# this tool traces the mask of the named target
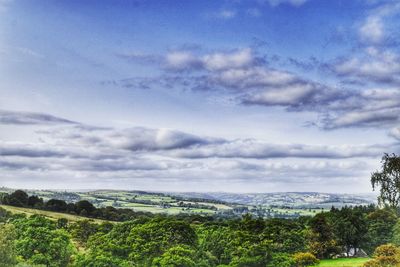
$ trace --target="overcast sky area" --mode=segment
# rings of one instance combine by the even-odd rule
[[[164,191],[213,191],[246,192],[307,191],[350,193],[371,192],[370,173],[379,168],[383,153],[400,153],[400,1],[348,0],[198,0],[76,1],[72,0],[58,1],[0,0],[0,186],[20,188],[67,189],[95,189],[99,188]]]

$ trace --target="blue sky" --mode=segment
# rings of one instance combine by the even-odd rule
[[[0,163],[1,185],[26,188],[111,188],[177,191],[223,191],[246,192],[300,191],[349,192],[370,192],[369,175],[378,167],[383,153],[398,153],[400,136],[400,51],[399,46],[400,4],[395,1],[374,0],[360,1],[289,0],[173,1],[46,1],[0,0]]]

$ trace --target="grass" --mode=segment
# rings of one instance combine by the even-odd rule
[[[316,266],[321,267],[359,267],[363,266],[363,264],[369,260],[371,260],[368,258],[342,258],[338,259],[335,259],[321,260],[320,264]]]
[[[75,222],[81,220],[89,219],[95,221],[93,222],[99,223],[106,222],[106,220],[88,218],[76,215],[61,213],[48,211],[32,209],[27,208],[17,207],[5,205],[0,205],[0,207],[14,214],[25,214],[29,216],[36,214],[42,215],[52,220],[57,220],[61,218],[64,218],[71,222]]]

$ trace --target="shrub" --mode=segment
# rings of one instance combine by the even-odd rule
[[[400,249],[394,245],[392,244],[384,244],[386,245],[382,245],[376,248],[374,253],[374,257],[395,257],[400,254]]]
[[[311,266],[315,265],[319,263],[319,260],[312,254],[308,252],[304,253],[303,252],[299,252],[294,254],[293,257],[296,264],[296,266],[301,267]]]
[[[289,255],[291,254],[283,253],[275,253],[277,254],[273,254],[272,258],[267,267],[292,267],[296,266],[296,264],[294,258]]]
[[[374,255],[374,259],[373,259],[369,261],[364,264],[364,267],[387,267],[400,266],[400,249],[394,245],[392,244],[386,244],[380,246],[375,249]]]

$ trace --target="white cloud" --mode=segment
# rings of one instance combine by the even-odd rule
[[[78,124],[78,123],[70,120],[43,113],[28,112],[18,111],[0,110],[0,124],[21,125],[32,125],[37,124],[48,125],[55,124],[53,125],[62,124]]]
[[[235,140],[217,144],[210,144],[184,150],[171,151],[171,154],[178,157],[189,158],[210,158],[214,157],[223,158],[250,158],[257,159],[280,158],[329,158],[333,159],[340,158],[367,157],[376,157],[383,154],[385,150],[389,148],[388,145],[375,145],[371,146],[367,145],[352,146],[354,145],[331,146],[315,145],[293,144],[271,144],[265,143],[255,140]]]
[[[368,18],[367,19],[360,29],[360,34],[363,40],[368,41],[374,43],[379,43],[383,40],[384,36],[384,25],[381,18],[376,16],[372,16]]]
[[[184,51],[173,51],[175,52],[168,53],[166,56],[166,62],[167,68],[178,70],[183,70],[188,69],[197,68],[201,67],[202,62],[192,54],[190,52]]]
[[[317,89],[311,84],[294,84],[293,86],[289,85],[286,87],[279,89],[266,90],[257,94],[251,95],[245,100],[245,103],[255,103],[253,104],[259,103],[262,105],[293,105],[293,106],[297,105],[301,105],[301,103],[310,99],[312,94],[316,92]]]
[[[206,55],[201,59],[206,69],[213,71],[227,69],[248,67],[254,63],[255,59],[251,49],[250,48],[246,48],[230,53],[217,53]]]
[[[170,129],[152,129],[140,127],[121,129],[88,126],[81,124],[66,124],[57,127],[53,126],[33,132],[31,141],[12,142],[8,141],[0,142],[0,169],[2,177],[6,177],[9,185],[25,181],[26,186],[37,186],[43,184],[60,188],[73,186],[77,188],[84,186],[95,188],[110,186],[114,188],[120,186],[143,186],[155,190],[162,185],[164,190],[171,190],[177,188],[173,184],[179,184],[184,189],[190,186],[199,190],[212,190],[211,184],[219,187],[224,183],[232,185],[229,190],[237,191],[241,187],[233,184],[245,184],[249,182],[273,186],[281,183],[316,182],[322,184],[328,179],[337,179],[340,184],[350,177],[363,177],[370,165],[362,163],[380,156],[384,152],[394,152],[397,147],[390,144],[374,145],[336,145],[276,144],[254,139],[245,139],[229,140],[220,138],[199,136]],[[380,98],[384,94],[370,92],[371,97]]]
[[[387,18],[397,14],[400,9],[400,4],[395,1],[389,1],[389,3],[385,3],[372,10],[371,13],[365,20],[362,24],[359,29],[359,33],[362,40],[367,43],[374,44],[379,44],[385,41],[387,34],[385,30],[385,21]]]
[[[400,56],[396,53],[392,51],[381,51],[375,48],[368,47],[362,56],[356,56],[339,63],[334,66],[336,73],[344,77],[354,78],[366,80],[374,82],[379,82],[400,84]]]
[[[213,53],[202,56],[195,56],[192,52],[188,51],[173,51],[166,54],[165,59],[167,68],[178,70],[187,70],[189,71],[199,69],[206,69],[210,71],[215,71],[233,68],[241,68],[249,66],[255,62],[255,58],[251,49],[245,48],[237,51],[221,53]]]

